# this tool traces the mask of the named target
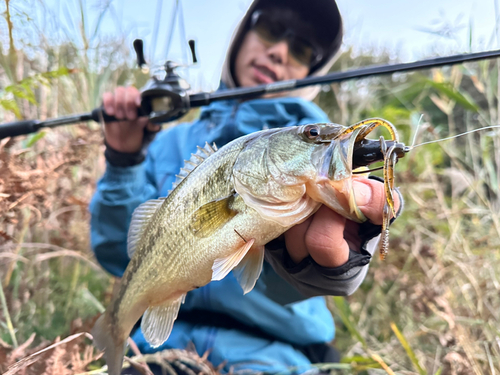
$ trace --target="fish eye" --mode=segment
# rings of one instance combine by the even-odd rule
[[[315,141],[316,139],[317,141],[320,136],[320,130],[319,126],[315,125],[309,125],[304,128],[303,134],[305,137],[307,139]]]

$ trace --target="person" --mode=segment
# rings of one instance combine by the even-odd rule
[[[334,339],[334,322],[323,295],[348,295],[354,292],[363,281],[381,229],[382,210],[385,200],[383,185],[379,180],[368,179],[355,183],[357,204],[370,221],[362,224],[351,222],[323,206],[311,217],[267,245],[263,271],[253,291],[245,295],[232,274],[220,281],[214,282],[188,293],[169,339],[156,350],[148,345],[138,327],[131,336],[142,352],[149,353],[167,348],[186,348],[191,343],[200,355],[210,351],[208,359],[215,365],[222,365],[225,371],[304,372],[314,363],[338,360],[338,354],[326,344]],[[317,93],[317,88],[308,88],[246,101],[231,100],[215,102],[202,109],[199,118],[191,123],[184,123],[155,134],[160,129],[145,118],[137,118],[137,108],[140,104],[140,93],[135,87],[119,87],[112,93],[103,94],[104,111],[124,121],[106,123],[104,127],[107,167],[91,203],[91,243],[97,259],[108,272],[120,278],[127,265],[127,232],[133,210],[146,200],[168,195],[177,173],[198,145],[213,142],[219,147],[240,136],[267,128],[292,126],[329,121],[325,113],[310,101]],[[323,74],[330,68],[340,47],[343,33],[341,16],[334,0],[254,0],[235,33],[225,60],[220,88],[247,87],[278,81]],[[401,200],[396,193],[396,206],[400,207]]]

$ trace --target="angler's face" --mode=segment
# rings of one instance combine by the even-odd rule
[[[309,72],[309,67],[304,65],[296,60],[289,52],[289,46],[287,40],[282,40],[276,43],[271,43],[262,39],[253,31],[249,31],[244,38],[236,58],[235,65],[235,73],[237,81],[241,87],[248,87],[280,81],[305,78]],[[275,93],[274,96],[279,96]]]

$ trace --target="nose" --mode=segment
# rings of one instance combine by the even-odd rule
[[[286,40],[282,40],[271,46],[267,49],[267,51],[268,55],[271,60],[272,61],[277,64],[286,64],[288,61],[289,46]]]

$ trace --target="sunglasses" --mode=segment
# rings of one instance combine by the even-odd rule
[[[257,10],[252,14],[250,28],[257,33],[258,36],[265,41],[275,44],[283,40],[287,41],[290,55],[301,64],[305,66],[312,67],[319,62],[320,62],[323,56],[320,48],[312,42],[300,37],[296,31],[280,22],[281,21],[259,10]]]

